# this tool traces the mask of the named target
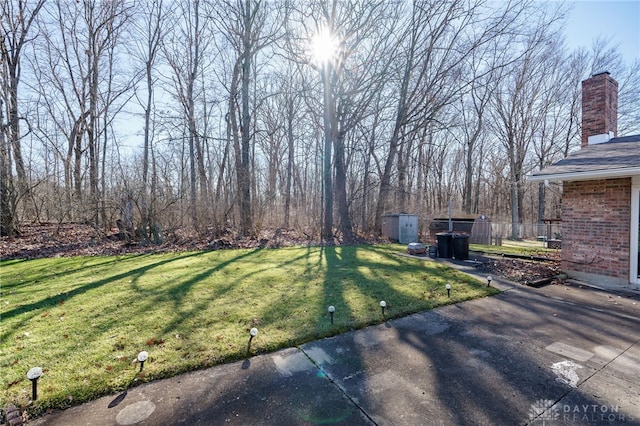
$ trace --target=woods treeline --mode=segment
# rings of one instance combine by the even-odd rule
[[[168,1],[156,0],[4,0],[0,33],[0,234],[19,235],[21,222],[84,222],[103,230],[116,226],[147,238],[159,238],[162,229],[189,227],[200,232],[218,232],[231,227],[247,237],[266,227],[294,228],[327,240],[380,232],[383,215],[392,212],[412,212],[426,218],[444,215],[450,203],[456,213],[489,215],[496,221],[512,223],[512,238],[523,237],[520,225],[558,216],[559,192],[525,180],[526,175],[564,157],[580,145],[580,82],[595,72],[608,71],[620,82],[619,134],[640,133],[640,60],[628,64],[611,40],[595,39],[591,48],[568,49],[563,31],[569,7],[559,2],[460,0],[401,1],[397,0],[304,1],[216,0]]]

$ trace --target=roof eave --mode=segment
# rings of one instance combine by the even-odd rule
[[[576,181],[600,179],[604,179],[626,177],[631,177],[635,175],[640,175],[640,167],[632,167],[628,168],[624,168],[603,170],[598,170],[575,172],[568,172],[564,173],[531,175],[527,176],[527,180],[532,182],[549,181]]]

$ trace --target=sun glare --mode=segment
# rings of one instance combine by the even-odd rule
[[[323,64],[333,59],[337,53],[339,44],[337,39],[328,29],[324,28],[313,37],[311,45],[313,57],[318,64]]]

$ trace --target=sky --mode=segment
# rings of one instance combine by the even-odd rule
[[[600,36],[613,39],[613,44],[619,44],[619,48],[628,63],[640,58],[640,0],[580,0],[572,2],[573,7],[565,28],[568,44],[570,48],[584,47],[589,48],[596,37]]]

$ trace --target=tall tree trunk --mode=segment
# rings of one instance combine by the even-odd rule
[[[91,66],[90,81],[89,109],[88,120],[86,130],[89,155],[89,167],[90,199],[92,204],[93,216],[93,223],[97,228],[99,225],[99,200],[98,177],[99,154],[97,133],[97,126],[99,113],[98,110],[98,98],[99,72],[98,74],[99,59],[95,40],[92,40],[92,45],[89,49]],[[94,28],[90,28],[91,33],[95,38]]]
[[[329,61],[322,68],[324,96],[324,113],[323,117],[324,129],[323,171],[324,199],[324,214],[322,230],[322,238],[328,241],[333,238],[333,199],[332,152],[335,112],[335,106],[333,97],[331,83],[332,85],[331,73],[332,67]]]
[[[26,195],[28,186],[25,167],[20,142],[21,138],[19,121],[20,122],[18,107],[18,85],[19,79],[17,67],[18,65],[12,62],[8,64],[9,73],[8,110],[8,119],[9,139],[12,145],[13,161],[16,170],[17,178],[17,187],[20,197]]]
[[[393,168],[398,150],[400,134],[401,130],[405,124],[407,113],[408,91],[412,73],[416,41],[415,32],[413,32],[402,80],[399,94],[393,131],[389,143],[389,149],[387,156],[383,173],[380,180],[380,185],[374,225],[375,231],[378,234],[382,232],[382,217],[386,211],[389,197],[391,190],[391,177]]]
[[[472,206],[473,182],[472,178],[473,176],[473,141],[468,141],[465,154],[465,176],[464,183],[463,200],[464,210],[466,214],[470,214],[472,210]]]
[[[253,48],[251,39],[252,31],[251,0],[245,0],[245,7],[243,13],[244,28],[243,39],[242,66],[241,103],[242,103],[241,122],[241,155],[239,179],[240,185],[239,190],[241,234],[245,235],[250,235],[253,231],[253,218],[251,202],[250,157],[251,128],[250,105],[250,97],[249,93],[252,62]]]
[[[472,208],[474,213],[480,213],[481,178],[483,173],[483,166],[484,162],[481,160],[477,162],[478,165],[476,171],[476,176],[474,188],[474,199]],[[481,144],[479,148],[480,152],[479,154],[481,159],[483,158],[483,145]]]
[[[141,222],[142,228],[146,231],[151,224],[151,221],[149,213],[148,202],[149,164],[151,137],[150,126],[151,128],[151,113],[153,98],[152,65],[153,61],[151,52],[145,66],[147,93],[146,103],[144,107],[144,139],[143,148],[142,171],[141,211]]]
[[[199,179],[202,183],[202,171],[205,167],[199,165],[202,160],[202,154],[200,150],[198,134],[196,123],[195,111],[194,86],[199,67],[200,51],[199,1],[194,1],[194,24],[193,47],[194,51],[187,83],[187,89],[186,110],[188,123],[189,137],[190,173],[191,174],[190,181],[191,188],[190,192],[191,204],[191,218],[194,229],[199,230],[198,203],[197,190],[198,186],[197,183]],[[201,191],[205,189],[201,188]]]
[[[371,139],[367,145],[367,150],[364,161],[363,186],[361,218],[361,229],[366,232],[370,232],[370,225],[368,220],[369,204],[369,188],[371,176],[370,177],[371,160],[373,156],[373,152],[375,149],[375,145],[376,123],[374,123],[371,136]]]
[[[18,233],[18,228],[15,215],[15,208],[16,196],[13,184],[12,170],[10,152],[6,132],[7,126],[3,123],[4,107],[2,99],[0,97],[0,236],[12,236]]]
[[[151,115],[153,107],[154,90],[153,71],[158,51],[161,45],[162,33],[163,1],[148,2],[143,10],[145,12],[144,26],[141,31],[141,36],[143,37],[145,50],[141,52],[145,67],[145,78],[147,97],[143,105],[144,113],[142,173],[142,185],[140,196],[141,227],[147,236],[151,237],[151,227],[156,225],[156,220],[153,216],[153,209],[149,204],[155,193],[156,180],[155,165],[154,161],[151,183],[149,181],[149,171],[152,154],[152,126]]]
[[[284,227],[289,229],[290,223],[291,192],[293,176],[293,167],[295,152],[293,125],[295,109],[294,108],[294,100],[293,97],[288,100],[286,108],[287,120],[287,164],[286,171],[285,192],[284,221]],[[294,96],[291,93],[290,96]]]
[[[511,237],[514,241],[520,239],[519,226],[520,210],[518,185],[517,180],[515,154],[515,148],[509,149],[510,157],[510,192],[511,214]],[[510,142],[513,144],[516,142]]]
[[[347,242],[352,241],[353,237],[353,229],[349,213],[349,207],[347,199],[346,186],[345,144],[344,140],[345,134],[341,131],[335,141],[335,191],[338,208],[338,215],[340,222],[340,228],[344,241]]]
[[[82,183],[81,179],[82,173],[82,158],[83,152],[82,143],[84,131],[84,115],[78,119],[77,126],[74,133],[71,134],[74,136],[73,142],[74,162],[73,176],[74,190],[74,196],[77,203],[82,200]]]
[[[218,176],[216,184],[215,201],[216,206],[220,205],[222,201],[221,198],[222,193],[222,189],[224,185],[224,175],[229,155],[230,146],[232,142],[232,130],[230,121],[230,117],[232,113],[230,109],[233,107],[233,103],[231,100],[229,103],[230,112],[226,118],[226,136],[225,143],[223,151],[223,156],[220,162],[220,167],[218,171]]]
[[[190,176],[189,180],[190,184],[190,205],[191,223],[194,229],[198,230],[200,229],[199,224],[197,210],[197,195],[196,172],[196,157],[195,148],[195,136],[190,132],[188,137],[189,149],[189,170]]]

